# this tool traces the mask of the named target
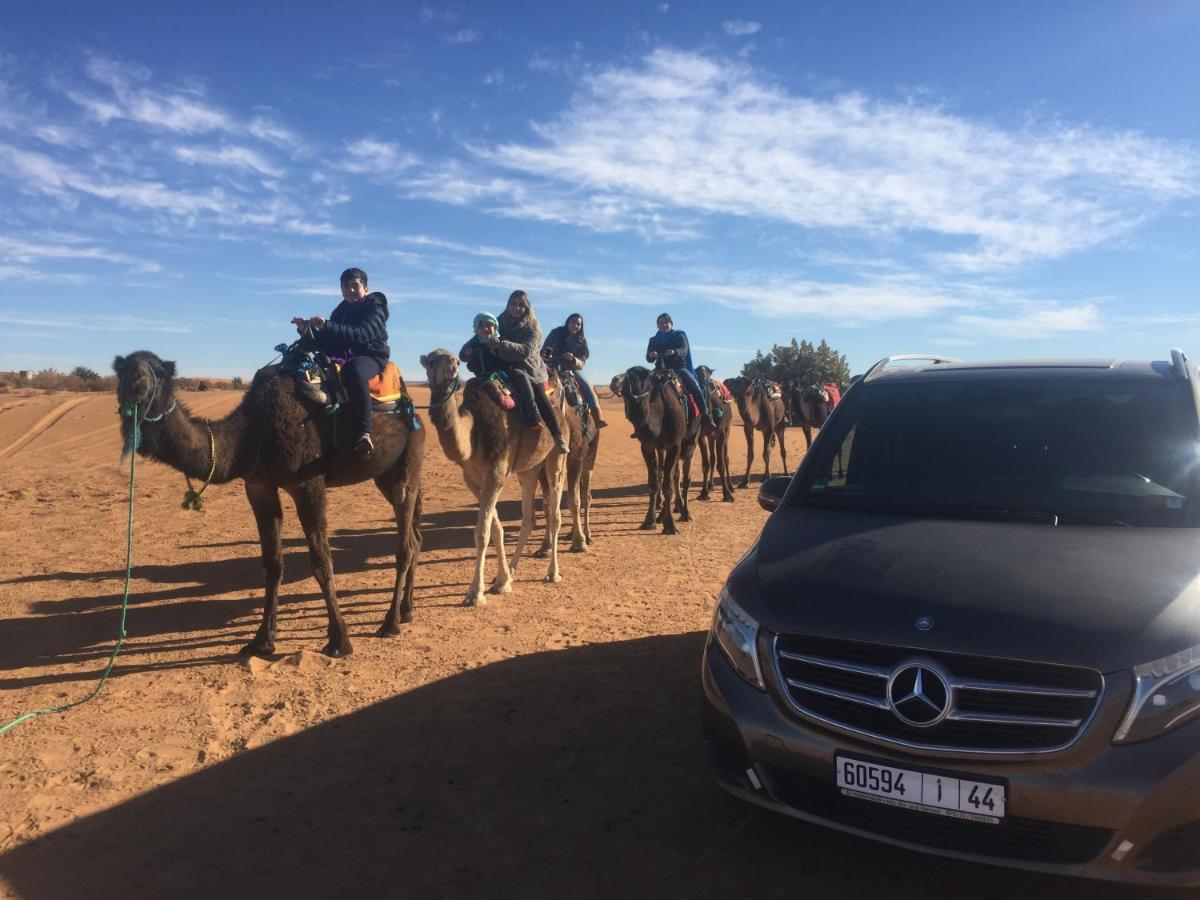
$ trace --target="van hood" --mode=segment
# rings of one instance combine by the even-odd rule
[[[769,518],[757,546],[741,568],[753,567],[757,579],[731,579],[730,586],[739,602],[749,581],[757,580],[757,590],[747,591],[746,608],[768,630],[1082,666],[1109,672],[1152,661],[1200,643],[1200,529],[1133,528],[936,519],[783,506]],[[933,627],[921,631],[916,624],[921,617],[931,617]]]

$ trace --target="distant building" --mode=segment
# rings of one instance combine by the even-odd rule
[[[20,381],[32,381],[34,373],[29,370],[19,370],[17,374]]]

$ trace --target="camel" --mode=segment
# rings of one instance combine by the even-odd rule
[[[688,505],[691,460],[699,435],[701,424],[699,416],[687,417],[685,411],[686,395],[682,387],[672,387],[662,373],[637,366],[626,370],[623,381],[613,378],[614,392],[618,387],[624,400],[626,417],[634,427],[634,434],[640,442],[648,476],[649,498],[647,514],[640,528],[649,531],[661,519],[663,534],[677,534],[672,501],[677,501],[681,521],[691,521]],[[683,475],[682,488],[679,484],[681,468]]]
[[[479,511],[475,531],[476,568],[463,605],[473,606],[487,603],[482,589],[489,538],[495,543],[498,566],[497,574],[488,591],[501,595],[512,591],[512,579],[533,526],[535,494],[541,480],[549,543],[547,582],[560,582],[557,548],[565,455],[556,449],[546,427],[535,432],[525,426],[518,410],[505,411],[491,399],[477,394],[468,403],[460,395],[459,358],[449,351],[440,348],[420,357],[431,387],[430,418],[446,456],[461,467],[466,484],[479,501]],[[495,510],[507,476],[516,473],[522,489],[522,524],[511,566],[507,562],[502,524]]]
[[[786,409],[782,398],[774,400],[768,396],[768,381],[762,378],[751,379],[741,376],[723,380],[726,386],[732,393],[741,415],[747,446],[746,474],[737,487],[748,488],[753,456],[755,430],[761,431],[763,438],[763,458],[766,479],[771,477],[770,462],[770,448],[777,443],[782,457],[783,474],[787,475],[787,461],[784,437],[786,427]]]
[[[723,495],[723,502],[734,502],[733,488],[729,470],[728,443],[732,422],[731,402],[722,400],[719,383],[711,378],[713,369],[703,365],[695,367],[702,390],[706,392],[710,407],[714,414],[714,426],[702,426],[699,444],[702,469],[702,487],[698,499],[704,501],[709,499],[715,473],[719,474]]]
[[[174,397],[175,364],[145,350],[114,359],[125,456],[132,450],[182,471],[188,477],[219,484],[241,478],[258,527],[266,583],[263,619],[254,638],[240,651],[244,655],[266,655],[274,652],[279,591],[283,572],[280,489],[292,496],[306,537],[313,574],[321,589],[328,611],[327,642],[322,651],[333,658],[349,655],[353,650],[336,596],[326,517],[326,490],[371,479],[393,506],[398,534],[392,603],[377,634],[390,637],[400,633],[400,624],[411,622],[414,575],[420,550],[421,472],[425,432],[399,417],[376,413],[373,431],[375,451],[367,458],[353,452],[352,423],[336,420],[338,440],[334,441],[329,419],[300,398],[295,380],[272,365],[259,370],[240,405],[224,419],[213,421],[195,417]],[[140,442],[134,441],[135,408]]]
[[[812,428],[820,428],[833,408],[834,402],[828,391],[821,385],[815,383],[805,387],[791,381],[788,386],[786,397],[792,425],[801,427],[806,438],[806,450],[812,447]]]
[[[571,552],[586,552],[594,541],[590,529],[590,514],[592,498],[590,487],[592,472],[595,466],[599,442],[599,430],[583,398],[578,396],[578,405],[569,405],[563,412],[569,434],[570,451],[566,460],[565,490],[573,517]],[[550,540],[548,530],[535,556],[543,557],[549,552]],[[585,416],[587,424],[587,438],[583,431]],[[546,484],[542,483],[543,495],[546,490]]]

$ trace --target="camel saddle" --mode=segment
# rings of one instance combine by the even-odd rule
[[[348,396],[340,376],[342,366],[334,362],[325,367],[316,360],[300,364],[296,373],[297,382],[303,396],[325,407],[338,407],[348,402]],[[408,398],[407,388],[399,368],[390,360],[378,374],[367,383],[375,412],[395,412]]]
[[[714,420],[722,418],[728,412],[723,407],[733,403],[734,399],[730,390],[719,380],[709,378],[703,381],[702,385],[709,399]]]
[[[656,383],[672,387],[677,397],[684,408],[686,422],[700,416],[700,410],[695,400],[687,390],[678,374],[675,370],[659,368],[652,373],[651,377]]]

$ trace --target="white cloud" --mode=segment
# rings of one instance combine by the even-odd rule
[[[1102,327],[1099,311],[1095,305],[1090,303],[1074,306],[1027,309],[1019,315],[1010,316],[958,315],[953,318],[954,325],[972,334],[1008,339],[1043,339],[1057,336],[1063,333],[1095,331]]]
[[[174,156],[184,162],[193,164],[246,169],[279,178],[284,171],[271,163],[257,151],[247,147],[227,145],[218,148],[182,146],[173,148]]]
[[[0,235],[0,261],[28,264],[47,259],[78,260],[93,260],[128,266],[139,272],[147,273],[161,271],[161,266],[155,262],[134,257],[124,253],[96,246],[86,239],[65,237],[54,240],[34,240]]]
[[[752,35],[758,33],[762,28],[761,24],[757,22],[738,19],[724,21],[720,24],[722,28],[729,36],[738,37]]]
[[[461,254],[486,258],[492,258],[527,263],[538,261],[534,258],[524,254],[502,248],[486,245],[470,245],[459,242],[438,238],[426,235],[402,235],[397,238],[400,242],[417,246],[445,250]]]
[[[469,148],[481,168],[453,162],[417,176],[411,183],[414,193],[461,205],[480,204],[501,215],[523,214],[549,221],[573,222],[600,231],[624,230],[638,216],[658,219],[638,225],[649,235],[670,232],[672,218],[682,212],[781,221],[806,228],[853,229],[870,236],[903,235],[929,250],[932,263],[972,271],[999,268],[1088,249],[1125,234],[1171,201],[1200,195],[1200,156],[1194,148],[1133,134],[1034,121],[1014,131],[956,116],[934,106],[873,100],[859,94],[814,98],[790,93],[744,65],[662,48],[647,55],[640,66],[599,70],[585,77],[568,107],[554,119],[534,124],[535,141]]]
[[[773,277],[760,273],[746,273],[737,280],[689,282],[668,286],[680,294],[711,300],[726,306],[769,318],[820,319],[848,327],[862,327],[903,319],[924,318],[947,310],[976,306],[978,301],[970,292],[929,284],[918,279],[901,277],[872,279],[859,282],[823,282]]]
[[[369,174],[382,175],[393,174],[418,164],[419,160],[415,155],[402,150],[398,144],[365,138],[346,145],[347,157],[339,165],[343,170],[355,174]]]
[[[488,72],[483,79],[483,83],[488,86],[497,86],[503,84],[505,80],[503,68],[497,67]]]
[[[477,29],[465,28],[453,32],[446,35],[445,40],[452,45],[464,45],[477,43],[482,40],[482,34]]]

